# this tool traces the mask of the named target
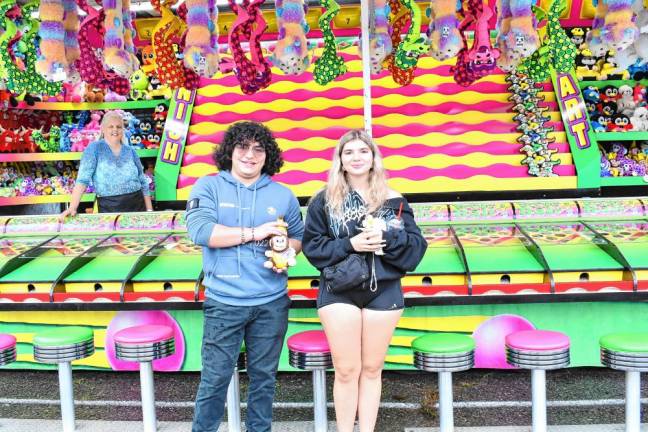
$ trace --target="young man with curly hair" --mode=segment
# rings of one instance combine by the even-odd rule
[[[265,268],[263,264],[269,238],[274,235],[281,235],[287,228],[290,245],[298,253],[301,249],[301,240],[304,229],[298,201],[289,189],[272,181],[271,176],[277,173],[283,164],[281,151],[270,131],[263,125],[252,122],[239,122],[229,127],[213,155],[220,174],[201,178],[192,189],[187,206],[187,227],[191,239],[203,248],[203,263],[205,292],[201,382],[197,394],[192,432],[216,432],[223,415],[227,388],[243,341],[245,341],[249,382],[246,423],[248,432],[270,432],[276,372],[286,330],[290,301],[287,294],[287,274],[281,270]],[[284,222],[279,222],[277,217],[283,217]]]

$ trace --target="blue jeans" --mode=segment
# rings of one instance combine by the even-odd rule
[[[272,420],[272,404],[274,396],[277,367],[287,328],[290,300],[287,295],[267,304],[256,306],[230,306],[208,298],[204,302],[204,329],[202,351],[202,366],[201,379],[196,398],[195,409],[192,432],[216,432],[223,416],[227,389],[239,354],[242,341],[245,340],[247,360],[247,373],[249,378],[248,399],[246,422],[247,432],[270,432]]]

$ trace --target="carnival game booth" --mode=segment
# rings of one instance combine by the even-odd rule
[[[627,327],[642,328],[634,318],[642,310],[648,290],[648,217],[644,200],[636,198],[474,203],[414,204],[415,214],[429,245],[422,263],[402,280],[408,307],[395,334],[388,357],[389,367],[408,368],[412,360],[409,344],[418,335],[432,331],[456,331],[472,334],[476,340],[476,367],[504,367],[504,353],[497,353],[492,344],[514,329],[553,328],[571,335],[574,365],[596,365],[598,360],[595,342],[598,333]],[[36,367],[30,353],[30,334],[43,327],[77,323],[95,327],[97,352],[80,363],[90,367],[118,369],[122,366],[110,348],[110,336],[128,324],[173,323],[178,353],[168,359],[167,370],[195,370],[199,364],[200,324],[202,318],[201,251],[187,240],[183,212],[83,215],[61,224],[48,217],[19,217],[4,219],[2,242],[3,265],[0,269],[0,305],[3,331],[18,335],[18,361],[13,367]],[[317,327],[318,319],[314,308],[319,274],[301,255],[289,278],[289,294],[293,301],[289,334]],[[580,331],[586,325],[591,331]],[[282,369],[288,367],[283,358]]]
[[[0,2],[0,74],[6,87],[0,121],[1,205],[67,202],[83,147],[97,138],[102,110],[120,109],[126,112],[128,138],[145,163],[158,208],[182,209],[197,179],[217,172],[211,154],[229,125],[242,119],[264,122],[276,135],[286,164],[274,179],[290,188],[304,203],[325,184],[333,147],[348,128],[367,128],[380,146],[392,187],[408,197],[430,246],[420,266],[403,279],[407,306],[388,350],[387,368],[412,368],[412,340],[429,332],[459,332],[475,337],[475,367],[507,368],[503,338],[514,330],[551,329],[570,335],[572,366],[599,365],[598,337],[615,331],[648,329],[644,299],[648,281],[646,255],[646,172],[648,123],[645,86],[646,9],[642,1],[618,3],[619,10],[605,11],[606,1],[478,1],[448,2],[378,1],[339,5],[332,0],[306,6],[302,0],[277,1],[274,9],[262,9],[263,1],[236,3],[151,1],[152,16],[132,19],[130,2],[122,1],[120,10],[80,1]],[[155,362],[156,370],[199,370],[202,323],[201,251],[187,239],[183,210],[142,214],[80,215],[61,224],[54,217],[8,216],[0,221],[0,332],[17,336],[17,368],[45,368],[33,359],[33,335],[46,328],[80,323],[94,329],[96,353],[78,362],[82,367],[121,370],[137,368],[115,357],[113,335],[135,324],[162,324],[173,328],[176,354]],[[289,292],[293,302],[289,334],[321,328],[315,310],[318,274],[301,256],[290,271]],[[292,371],[285,351],[279,368]]]

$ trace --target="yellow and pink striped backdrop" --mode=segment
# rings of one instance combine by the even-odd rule
[[[467,88],[456,85],[450,73],[451,62],[441,63],[429,57],[422,57],[413,84],[403,87],[396,85],[386,71],[374,77],[372,84],[373,108],[373,134],[382,151],[392,187],[404,193],[421,193],[467,191],[493,191],[576,188],[576,174],[551,85],[547,83],[543,92],[555,131],[557,156],[562,162],[555,170],[557,177],[541,178],[527,176],[527,168],[519,163],[523,158],[515,141],[520,134],[515,131],[504,73],[499,73],[486,77]],[[275,179],[291,188],[297,196],[310,196],[324,185],[333,149],[338,139],[348,128],[363,128],[362,89],[362,67],[354,46],[341,51],[348,65],[348,73],[323,88],[312,80],[312,69],[298,77],[286,77],[275,69],[273,84],[252,96],[242,94],[235,77],[231,75],[205,81],[197,96],[182,167],[177,187],[178,199],[187,199],[191,187],[199,177],[217,172],[210,155],[230,123],[242,120],[262,121],[274,132],[283,151],[285,164]]]

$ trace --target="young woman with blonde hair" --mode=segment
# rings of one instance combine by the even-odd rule
[[[303,252],[310,262],[322,272],[317,302],[318,312],[331,348],[335,370],[334,397],[338,432],[352,432],[357,414],[360,432],[374,431],[381,394],[381,372],[392,335],[404,308],[404,302],[400,279],[406,272],[414,269],[423,257],[427,244],[415,222],[411,208],[400,194],[388,187],[379,149],[367,133],[361,130],[351,130],[342,137],[335,149],[326,187],[312,199],[308,209],[303,240]],[[368,269],[369,279],[351,288],[340,290],[326,277],[328,269],[343,266],[351,254],[358,254]]]

